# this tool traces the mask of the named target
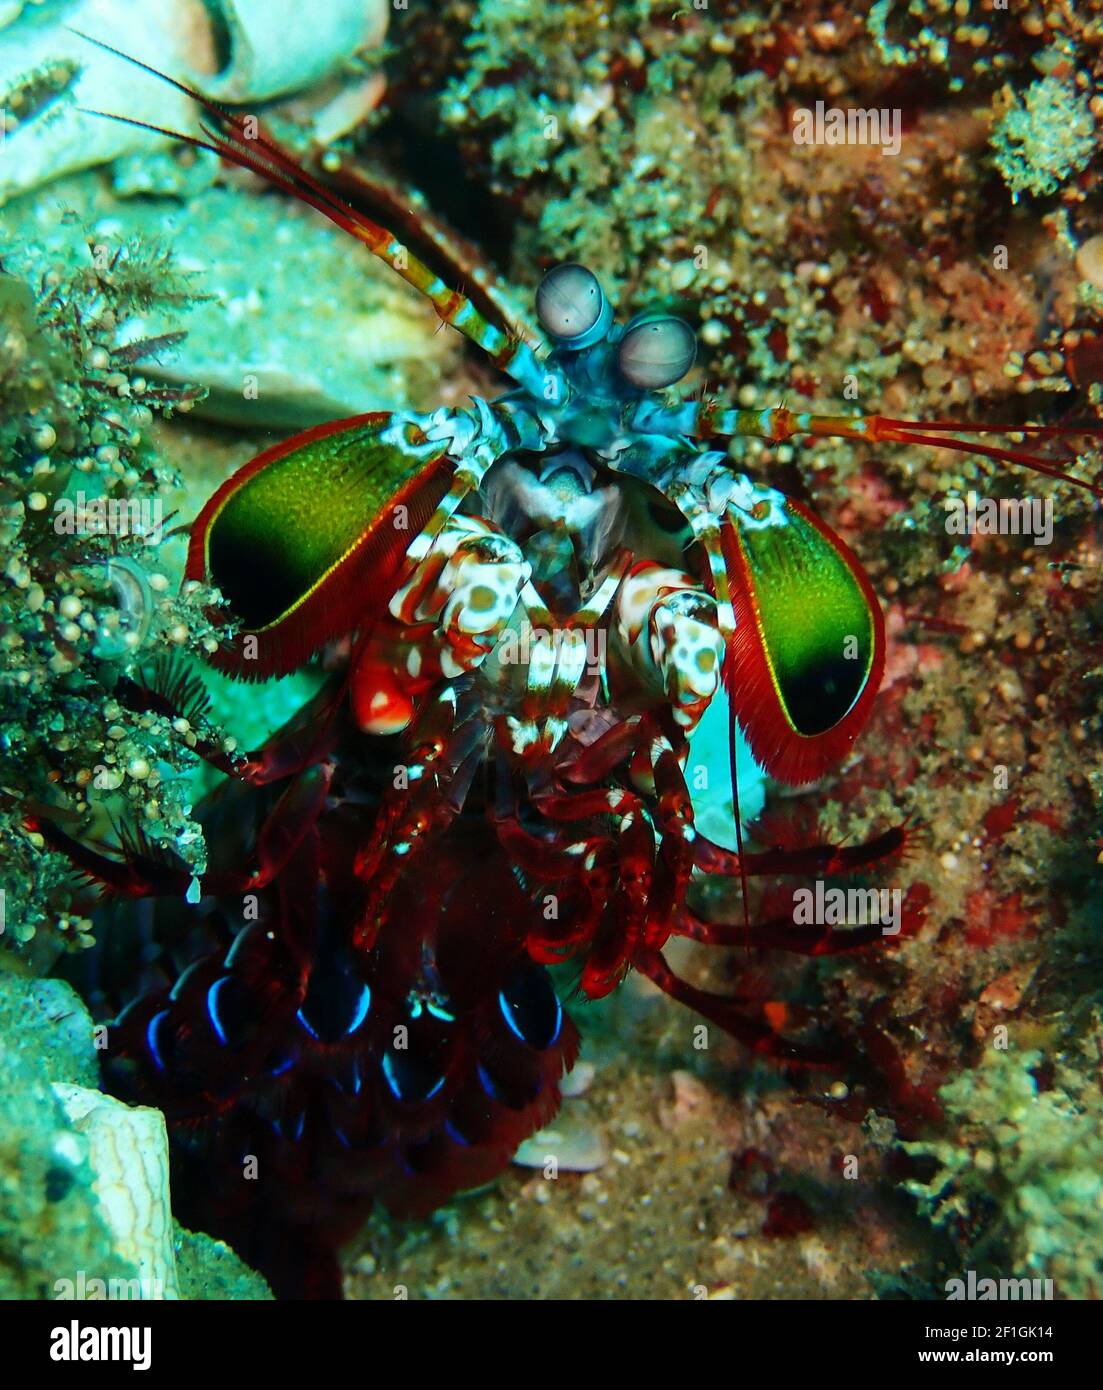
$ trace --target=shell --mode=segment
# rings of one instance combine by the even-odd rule
[[[87,1140],[90,1164],[95,1175],[93,1184],[104,1220],[113,1235],[116,1252],[135,1266],[141,1279],[165,1299],[179,1299],[170,1204],[168,1139],[163,1113],[148,1107],[130,1107],[98,1091],[56,1082],[52,1088],[73,1126]]]
[[[184,80],[213,99],[231,102],[262,101],[312,87],[360,51],[377,47],[384,35],[389,10],[385,0],[331,0],[323,7],[282,0],[165,0],[76,0],[42,9],[34,6],[18,14],[0,0],[0,116],[7,132],[0,141],[0,203],[69,173],[170,144],[167,137],[86,113],[107,112],[161,127],[193,132],[197,126],[193,100],[170,85],[85,40],[84,33]]]
[[[513,1163],[522,1167],[542,1169],[553,1159],[559,1170],[566,1172],[592,1172],[604,1167],[609,1158],[608,1144],[603,1134],[595,1125],[565,1108],[550,1126],[539,1131],[521,1143],[513,1157]]]
[[[214,100],[234,104],[250,100],[264,100],[301,90],[323,79],[360,50],[378,47],[385,35],[388,13],[387,5],[370,0],[329,0],[323,5],[304,5],[301,0],[219,0],[218,7],[225,25],[228,50],[224,67],[214,77],[195,71],[192,84]]]

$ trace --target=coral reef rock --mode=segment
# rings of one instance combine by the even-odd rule
[[[304,6],[297,0],[131,0],[51,0],[21,12],[0,5],[0,106],[5,138],[0,144],[0,203],[70,172],[150,149],[155,133],[90,113],[104,112],[166,128],[193,130],[196,124],[194,104],[186,94],[89,41],[93,38],[185,81],[215,100],[237,103],[268,100],[308,88],[333,74],[359,52],[376,48],[384,37],[389,9],[385,0],[329,0],[325,6]]]

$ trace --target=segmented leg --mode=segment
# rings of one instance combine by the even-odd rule
[[[753,878],[791,875],[818,878],[858,872],[873,864],[891,860],[905,852],[909,838],[906,822],[852,847],[823,843],[790,848],[775,846],[763,851],[745,852],[741,857],[698,834],[694,844],[694,865],[712,878],[725,876]],[[737,922],[705,921],[685,907],[680,911],[674,932],[711,945],[742,946],[779,949],[807,955],[833,954],[850,951],[884,936],[881,922],[838,930],[828,926],[802,926],[787,918],[776,918],[749,925],[744,919]]]
[[[527,949],[534,960],[543,963],[561,963],[593,939],[617,882],[617,858],[609,837],[571,839],[561,832],[536,833],[522,824],[516,789],[507,767],[499,761],[495,797],[490,816],[498,840],[510,862],[514,864],[537,897],[539,911],[528,934]],[[595,791],[589,804],[595,816],[607,810],[606,792]],[[573,894],[569,907],[560,903],[561,891]]]
[[[563,889],[570,898],[567,928],[560,926],[558,907],[550,914],[548,930],[532,929],[529,948],[538,960],[559,959],[585,952],[580,988],[590,997],[600,997],[616,986],[643,945],[664,942],[685,898],[692,870],[693,812],[678,757],[668,738],[648,719],[634,725],[634,744],[646,754],[655,793],[647,798],[621,787],[539,792],[530,797],[530,806],[546,824],[533,830],[523,825],[514,798],[499,796],[495,817],[499,840],[523,870],[541,885]],[[609,817],[614,826],[574,838],[552,827]]]
[[[569,705],[588,664],[599,657],[587,641],[587,634],[598,634],[603,617],[618,591],[631,560],[629,551],[621,551],[613,560],[597,586],[577,611],[565,616],[552,614],[532,582],[526,584],[521,595],[526,624],[520,636],[527,647],[527,660],[519,663],[525,674],[518,715],[507,714],[499,725],[500,738],[512,757],[529,769],[545,763],[567,734]]]
[[[674,720],[687,734],[696,726],[719,687],[724,645],[718,627],[716,599],[685,573],[647,561],[633,565],[618,590],[612,627],[613,643],[610,662],[611,694],[616,702],[621,684],[634,691],[649,691],[670,705]],[[626,680],[618,681],[618,665],[625,671]]]
[[[427,690],[478,668],[497,643],[513,615],[531,570],[519,547],[484,519],[455,515],[448,520],[425,557],[390,598],[388,616],[376,625],[363,652],[358,656],[350,684],[353,712],[358,726],[366,733],[393,734],[407,727],[414,715],[416,699]]]
[[[448,685],[429,705],[407,737],[404,752],[377,813],[370,837],[354,854],[353,873],[368,888],[352,934],[353,943],[358,949],[369,950],[385,915],[391,890],[416,856],[432,844],[462,811],[470,782],[484,755],[488,728],[479,712],[457,724],[455,689]]]
[[[650,714],[610,730],[582,753],[567,749],[560,784],[571,783],[571,790],[541,790],[531,796],[531,806],[547,821],[562,824],[611,816],[617,829],[570,840],[561,834],[543,836],[523,829],[515,812],[499,816],[499,832],[535,878],[551,881],[583,879],[583,905],[573,905],[575,929],[566,934],[555,928],[533,946],[542,953],[569,953],[586,949],[581,988],[593,997],[606,993],[620,980],[640,945],[662,945],[684,900],[693,866],[694,816],[680,761],[685,751],[683,729],[693,728],[718,687],[722,650],[714,600],[686,575],[659,565],[620,566],[605,581],[618,584],[610,624],[616,641],[610,661],[610,682],[615,683],[618,664],[622,679],[660,707],[672,707],[678,749]],[[574,790],[574,783],[604,778],[621,762],[627,762],[641,795],[621,787]],[[611,906],[607,902],[609,866],[616,866],[615,890]],[[547,694],[530,673],[529,694]]]
[[[745,1012],[746,1002],[733,997],[716,995],[692,985],[675,974],[659,950],[648,950],[638,954],[633,964],[666,994],[715,1024],[745,1046],[756,1055],[813,1068],[837,1066],[843,1059],[838,1048],[801,1044],[783,1036],[768,1015],[757,1021]]]
[[[743,865],[747,872],[756,876],[789,874],[820,877],[856,871],[871,864],[897,855],[905,849],[908,839],[908,826],[906,822],[852,847],[821,842],[793,849],[776,846],[767,850],[744,853]],[[735,875],[739,873],[739,855],[717,845],[703,836],[697,836],[695,864],[709,874]]]
[[[718,923],[701,919],[687,909],[683,909],[674,924],[670,935],[679,935],[711,946],[748,947],[753,949],[780,950],[801,955],[816,956],[848,953],[885,937],[880,923],[841,929],[817,926],[797,926],[791,919],[780,917],[756,922],[748,929],[743,921]]]

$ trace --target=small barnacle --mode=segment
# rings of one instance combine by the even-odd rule
[[[19,75],[18,79],[9,85],[0,97],[3,108],[5,133],[12,134],[23,124],[46,115],[72,86],[80,71],[79,64],[67,57],[43,63]]]
[[[113,557],[97,565],[84,567],[81,572],[102,586],[109,586],[113,593],[116,605],[114,612],[106,615],[115,619],[113,623],[101,618],[93,651],[96,656],[105,659],[115,659],[131,654],[144,643],[149,632],[153,609],[153,598],[145,571],[130,557]]]

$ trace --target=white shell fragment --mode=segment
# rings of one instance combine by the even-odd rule
[[[561,1095],[565,1098],[571,1098],[583,1095],[591,1086],[596,1075],[596,1066],[590,1061],[578,1061],[571,1070],[563,1078],[560,1084]]]
[[[170,67],[187,43],[184,7],[176,0],[148,0],[140,6],[127,6],[108,0],[74,0],[68,7],[28,8],[19,19],[0,31],[0,109],[5,125],[0,147],[0,203],[66,173],[105,162],[137,149],[139,133],[148,136],[147,150],[165,143],[162,137],[79,112],[78,107],[134,116],[161,125],[191,128],[191,100],[149,75],[94,47],[73,31],[79,30],[148,60]]]
[[[557,1118],[553,1125],[537,1132],[519,1146],[512,1161],[519,1166],[536,1169],[545,1169],[552,1160],[560,1172],[590,1172],[604,1167],[609,1158],[608,1144],[603,1134],[592,1124],[576,1118],[565,1109]]]
[[[86,40],[85,34],[184,81],[211,98],[233,104],[266,100],[309,88],[382,41],[389,11],[386,0],[327,0],[326,5],[309,5],[297,0],[60,0],[48,6],[31,5],[15,16],[0,2],[0,203],[61,176],[129,155],[149,153],[170,143],[164,135],[86,113],[103,112],[160,127],[196,133],[195,102],[168,83]]]
[[[98,1091],[56,1082],[52,1088],[73,1126],[87,1141],[95,1191],[105,1223],[111,1232],[117,1253],[135,1266],[143,1285],[154,1298],[175,1299],[179,1298],[174,1250],[169,1185],[169,1159],[167,1133],[162,1112],[148,1107],[130,1107]]]
[[[325,4],[304,4],[302,0],[218,0],[217,9],[225,23],[227,50],[224,69],[212,77],[197,71],[194,84],[214,100],[233,104],[251,100],[264,100],[309,87],[330,74],[343,61],[380,44],[386,31],[388,6],[378,0],[326,0]]]

